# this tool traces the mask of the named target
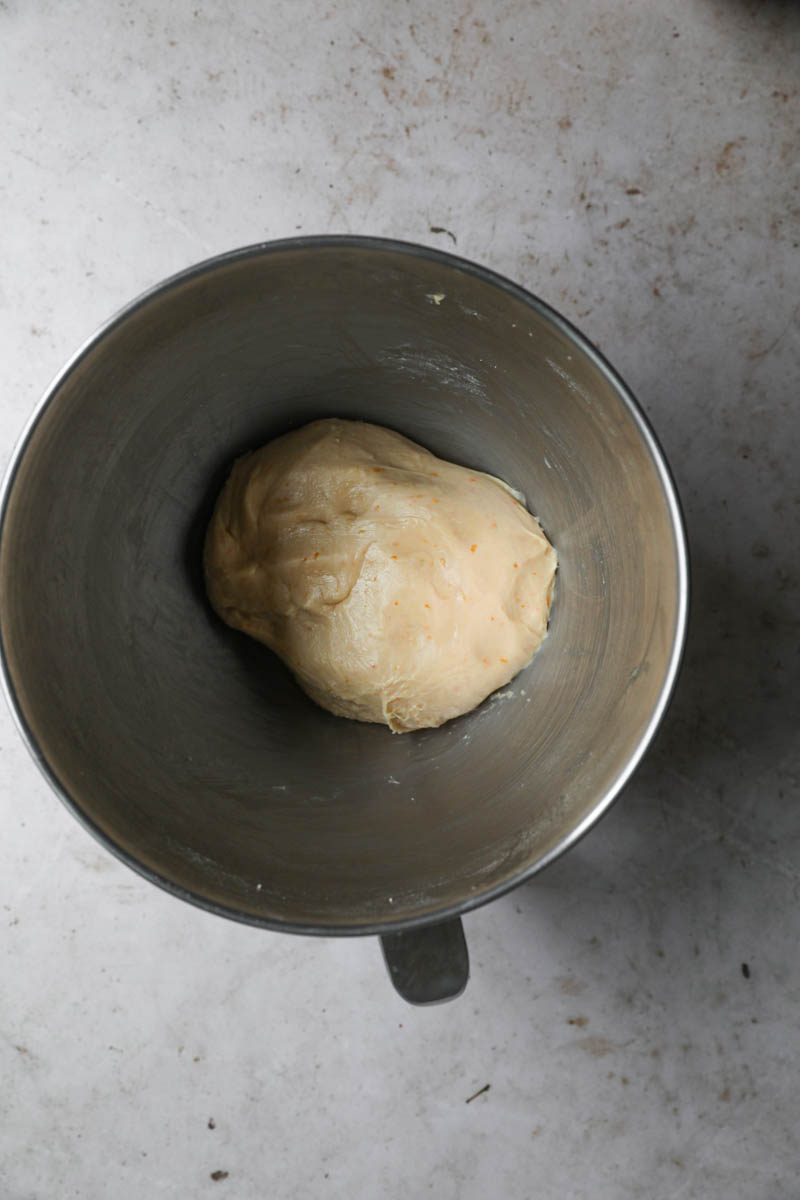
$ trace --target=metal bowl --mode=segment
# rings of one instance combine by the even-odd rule
[[[53,383],[23,437],[5,482],[0,531],[0,627],[7,694],[33,755],[66,805],[113,852],[156,884],[220,914],[272,929],[331,935],[381,933],[398,982],[410,999],[430,999],[464,984],[464,962],[448,986],[431,982],[423,960],[426,947],[441,964],[444,946],[412,930],[451,919],[519,884],[571,846],[612,803],[650,743],[675,681],[687,623],[687,555],[676,492],[653,433],[626,387],[590,343],[541,301],[487,270],[429,248],[372,239],[327,237],[262,244],[213,259],[167,281],[127,307],[86,344]],[[500,696],[439,729],[394,737],[386,729],[335,718],[309,701],[273,654],[219,622],[206,601],[201,570],[201,543],[214,500],[234,456],[312,419],[331,415],[364,419],[394,428],[442,456],[499,476],[523,492],[558,552],[560,565],[549,636],[534,661]]]

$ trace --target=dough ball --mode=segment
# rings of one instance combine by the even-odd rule
[[[444,461],[393,431],[363,422],[328,419],[315,422],[275,440],[237,461],[220,495],[206,536],[205,569],[209,599],[223,620],[269,646],[286,662],[310,697],[335,714],[363,721],[385,723],[396,733],[437,726],[474,708],[527,664],[545,636],[557,559],[537,522],[504,484],[485,474]]]

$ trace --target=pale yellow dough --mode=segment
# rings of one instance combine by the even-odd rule
[[[363,721],[385,723],[396,733],[437,726],[472,709],[526,666],[545,636],[557,557],[534,518],[503,484],[487,475],[442,460],[398,434],[376,425],[335,419],[317,421],[272,442],[237,461],[220,496],[207,533],[204,568],[211,605],[228,624],[253,636],[280,654],[311,698],[333,713]]]

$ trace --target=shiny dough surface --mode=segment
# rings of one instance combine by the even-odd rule
[[[225,622],[266,644],[286,662],[309,697],[338,716],[385,724],[398,733],[436,726],[469,711],[526,666],[546,635],[557,558],[536,520],[504,484],[485,474],[443,460],[392,430],[352,420],[324,419],[285,435],[236,461],[221,493],[206,535],[204,562],[209,601]]]

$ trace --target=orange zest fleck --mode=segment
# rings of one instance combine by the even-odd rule
[[[374,507],[375,512],[376,511],[380,509],[380,505],[378,504],[377,503]]]
[[[436,472],[432,472],[430,473],[431,477],[438,477],[438,473]]]
[[[495,618],[494,616],[490,616],[490,620],[493,621],[495,620]]]
[[[446,566],[446,560],[444,557],[440,557],[440,562],[442,566]]]
[[[319,558],[319,552],[315,552],[313,556],[313,557],[315,560]]]
[[[513,566],[516,570],[518,567],[518,563],[516,562],[514,562]]]
[[[379,467],[377,467],[372,469],[374,473],[379,473],[383,471],[383,468]]]
[[[489,665],[489,661],[488,658],[483,658],[482,661],[484,664]]]
[[[431,609],[431,605],[427,603],[425,603],[424,606],[425,608],[430,609]]]
[[[551,599],[548,595],[546,602],[548,608],[550,607],[551,601]]]
[[[394,554],[390,557],[394,560],[397,560],[398,556],[395,554]]]
[[[477,544],[472,544],[470,548],[472,553],[475,553],[477,549]]]
[[[435,497],[431,499],[433,503],[437,503],[439,502],[438,498]]]
[[[507,658],[503,657],[500,657],[499,661],[502,663],[506,663],[508,662]]]
[[[393,603],[394,603],[394,606],[398,606],[399,602],[395,600]]]

